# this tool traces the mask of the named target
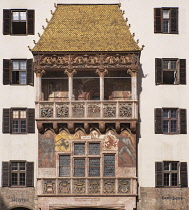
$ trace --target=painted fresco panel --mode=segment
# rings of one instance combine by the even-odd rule
[[[39,142],[38,147],[39,145],[38,153],[39,151],[38,158],[38,162],[39,168],[50,168],[55,167],[55,147],[54,136],[55,136],[53,132],[52,131],[48,131],[43,134],[39,134]]]
[[[118,155],[118,167],[131,167],[136,165],[136,147],[135,136],[128,131],[124,131],[119,135],[112,131],[109,131],[105,134],[100,134],[99,130],[94,130],[87,136],[81,129],[74,134],[70,134],[63,130],[59,134],[55,134],[51,131],[48,131],[44,134],[39,134],[39,168],[55,168],[55,156],[57,152],[71,152],[71,144],[73,140],[83,140],[88,141],[89,139],[92,143],[92,140],[100,140],[101,142],[102,151],[107,152],[112,152]]]

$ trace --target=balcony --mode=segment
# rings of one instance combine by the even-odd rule
[[[97,196],[101,195],[108,196],[125,196],[136,195],[136,190],[137,182],[136,178],[78,178],[80,179],[74,178],[41,178],[43,179],[38,178],[38,196],[45,196],[43,195],[53,196],[57,195],[62,196],[79,196]]]
[[[80,120],[84,119],[91,120],[95,120],[93,119],[100,120],[136,120],[138,117],[138,106],[137,101],[130,100],[124,101],[118,100],[120,101],[109,101],[111,100],[103,101],[94,101],[87,100],[83,101],[51,101],[42,101],[36,102],[36,106],[37,110],[36,117],[37,120],[49,120],[47,121],[56,120],[61,120],[65,119],[70,120],[75,120],[79,119]]]

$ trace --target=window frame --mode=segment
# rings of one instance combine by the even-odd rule
[[[183,162],[172,160],[163,160],[165,161],[161,161],[155,162],[155,187],[158,188],[181,188],[188,187],[188,171],[187,162]],[[177,185],[172,186],[174,185],[171,182],[171,177],[173,174],[177,174]],[[170,170],[170,165],[174,163],[178,164],[177,165],[177,170]],[[164,174],[169,174],[168,185],[166,184],[164,178],[165,178]],[[167,164],[167,162],[169,166],[169,170],[164,170],[165,168],[165,164]]]
[[[177,34],[179,33],[178,29],[179,23],[179,7],[163,7],[161,8],[154,8],[154,33],[169,34]],[[164,18],[163,15],[163,11],[166,11],[164,10],[169,10],[169,16],[168,18]],[[168,21],[169,26],[168,27],[168,32],[164,31],[164,22],[167,21]]]
[[[34,162],[29,162],[25,160],[11,160],[9,161],[2,161],[2,187],[12,187],[17,188],[34,187]],[[25,185],[11,185],[12,181],[11,179],[12,175],[11,170],[11,163],[15,163],[13,162],[25,163]]]
[[[154,122],[155,134],[165,134],[169,135],[182,134],[187,134],[187,110],[182,108],[174,107],[164,107],[160,108],[155,108],[154,111]],[[176,109],[178,110],[177,119],[178,119],[177,123],[178,127],[177,131],[179,132],[175,133],[164,133],[163,130],[163,109]]]
[[[179,59],[173,59],[175,58],[170,59],[166,58],[163,58],[162,61],[162,77],[163,77],[162,79],[162,83],[165,85],[175,85],[179,84],[180,79],[179,72]],[[174,78],[174,82],[172,83],[165,83],[164,80],[164,73],[167,72],[176,72],[176,77]],[[172,62],[175,61],[176,63],[176,67],[175,69],[171,68],[171,62]],[[168,62],[168,68],[164,68],[164,62],[168,61],[166,62]]]
[[[155,81],[156,85],[186,85],[186,59],[172,58],[155,58]],[[164,73],[167,72],[172,72],[176,72],[176,78],[175,76],[174,82],[170,83],[165,81],[164,83]],[[176,63],[176,69],[171,68],[171,62],[172,62],[175,61]],[[163,63],[167,61],[168,63],[168,68],[165,68]]]
[[[34,35],[35,33],[35,10],[31,9],[3,9],[3,35],[20,36]],[[13,24],[17,22],[18,23],[24,23],[25,21],[25,32],[23,33],[15,33],[13,30]],[[13,13],[16,12],[26,12],[26,20],[13,20]]]
[[[27,85],[27,59],[11,59],[11,62],[10,75],[11,78],[10,79],[12,85]],[[19,76],[19,83],[13,83],[13,72],[18,72]],[[21,84],[20,80],[21,80],[20,72],[21,74],[21,72],[25,72],[25,84]],[[19,69],[13,69],[14,67],[13,63],[15,62],[19,62]],[[22,70],[21,68],[21,64],[20,63],[22,62],[25,61],[26,69]]]
[[[178,108],[162,108],[162,130],[163,134],[178,134],[179,132],[179,112]],[[172,121],[176,121],[176,132],[172,132],[171,129]],[[164,121],[168,121],[168,132],[164,132]],[[172,111],[176,111],[176,116],[175,118],[171,117],[171,113]],[[168,118],[164,117],[164,114],[165,110],[168,110],[168,117],[166,117]]]
[[[179,168],[180,170],[179,162],[177,161],[163,161],[163,186],[166,187],[178,187],[179,185],[179,181],[180,183],[179,178]],[[175,185],[172,184],[172,180],[173,176],[171,175],[176,174],[177,174],[177,184]],[[168,182],[170,183],[167,185],[165,185],[165,174],[168,174],[169,178]],[[176,163],[177,165],[177,170],[172,170],[171,168],[173,163]],[[169,170],[165,170],[165,164],[168,164],[169,166]]]
[[[22,109],[14,108],[12,109],[11,110],[11,126],[12,134],[27,134],[28,132],[28,128],[27,130],[28,124],[28,116],[27,109],[25,108]],[[25,121],[26,130],[25,128],[26,131],[25,132],[21,132],[21,123],[22,119],[26,120]],[[14,122],[13,124],[14,119],[18,121],[18,132],[14,132],[13,126]],[[20,113],[21,111],[25,111],[26,115],[26,118],[23,118],[19,117],[22,115]],[[18,111],[19,118],[18,116],[18,118],[14,118],[13,113],[15,112],[13,111]]]
[[[28,21],[28,14],[27,10],[23,9],[18,9],[20,10],[11,9],[11,35],[20,35],[18,36],[23,35],[27,35]],[[13,24],[16,23],[25,23],[25,33],[13,33],[13,28],[14,28]],[[20,14],[21,12],[25,12],[26,14],[26,20],[19,20],[21,19],[17,20],[14,20],[13,18],[13,14],[14,12],[18,12],[19,14],[19,18],[21,17]]]
[[[26,177],[27,179],[26,175],[27,171],[26,161],[10,161],[10,186],[13,187],[26,187]],[[13,178],[12,174],[17,174],[17,183],[19,184],[13,184]],[[25,174],[24,179],[24,183],[23,185],[19,183],[22,181],[19,179],[21,179],[20,174],[23,173]],[[14,170],[12,169],[12,165],[13,163],[17,163],[17,167],[19,168],[18,170]],[[26,165],[24,167],[26,168],[23,170],[20,169],[20,164],[23,163]]]
[[[102,153],[102,148],[101,150],[102,143],[99,141],[73,141],[71,146],[72,150],[69,154],[68,152],[58,154],[59,158],[57,159],[59,160],[58,165],[58,176],[62,178],[77,178],[81,179],[86,178],[115,178],[115,177],[116,153]],[[114,176],[104,176],[104,156],[106,155],[110,155],[114,156]],[[60,156],[67,156],[69,155],[70,157],[70,176],[60,176],[60,166],[61,168],[60,161]],[[84,175],[85,176],[75,176],[75,168],[74,161],[77,159],[83,159],[85,164]],[[99,167],[95,167],[96,168],[98,168],[99,172],[99,176],[94,176],[90,175],[90,167],[89,161],[92,159],[99,159]],[[75,155],[74,152],[74,146],[75,142],[77,144],[85,144],[85,154],[79,155]],[[90,142],[92,144],[100,144],[99,149],[99,154],[89,154],[89,146]],[[91,167],[91,168],[95,168],[93,167]]]

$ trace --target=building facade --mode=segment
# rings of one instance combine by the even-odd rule
[[[89,208],[137,210],[152,209],[156,210],[188,209],[188,187],[187,164],[189,160],[188,152],[187,115],[188,106],[187,99],[187,38],[189,33],[187,25],[188,13],[188,3],[183,0],[150,1],[126,0],[122,1],[104,0],[94,0],[90,2],[83,0],[45,1],[21,1],[3,0],[1,4],[1,57],[0,63],[2,71],[1,78],[1,108],[0,115],[2,120],[0,136],[0,166],[1,170],[0,193],[0,209],[4,210],[13,209],[38,209],[42,210],[79,209]]]

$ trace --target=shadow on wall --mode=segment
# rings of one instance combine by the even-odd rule
[[[0,209],[3,210],[8,210],[8,208],[4,200],[2,195],[0,193]]]

